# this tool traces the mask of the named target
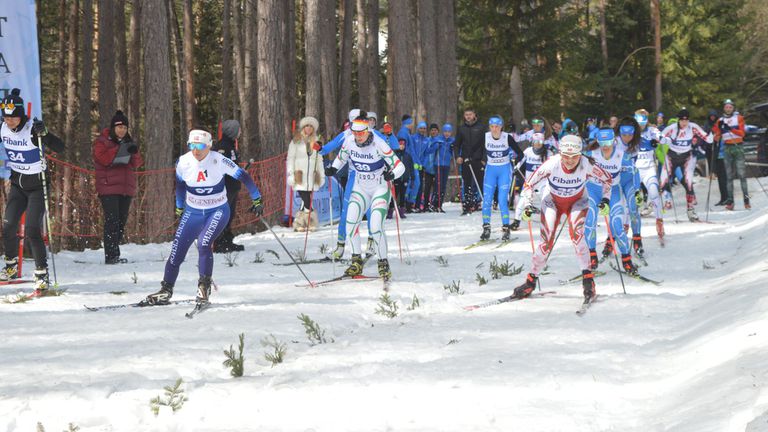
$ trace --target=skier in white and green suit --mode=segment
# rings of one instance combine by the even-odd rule
[[[348,162],[357,173],[350,199],[346,216],[346,234],[352,245],[352,262],[345,272],[346,276],[357,276],[362,274],[363,266],[361,243],[359,232],[359,226],[363,216],[370,207],[370,234],[374,241],[379,258],[378,265],[379,275],[385,280],[389,280],[391,276],[387,255],[387,244],[384,229],[384,223],[391,196],[389,182],[399,177],[405,172],[405,168],[390,147],[388,143],[370,131],[365,112],[353,120],[351,127],[352,134],[345,138],[340,151],[332,166],[326,169],[326,176],[332,176]]]

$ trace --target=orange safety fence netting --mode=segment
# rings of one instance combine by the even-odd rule
[[[80,250],[101,247],[103,232],[103,217],[101,204],[95,188],[95,172],[48,156],[50,183],[49,196],[53,241],[56,249]],[[131,203],[124,239],[125,243],[149,243],[169,241],[173,236],[175,229],[175,176],[173,167],[159,170],[137,171],[137,191]],[[285,153],[267,159],[246,164],[246,169],[253,178],[260,190],[265,208],[264,215],[268,217],[282,211],[285,191]],[[244,186],[240,192],[237,209],[232,221],[232,229],[237,233],[257,231],[257,217],[249,212],[251,200]],[[9,182],[5,182],[5,187],[0,188],[0,211],[4,215]]]

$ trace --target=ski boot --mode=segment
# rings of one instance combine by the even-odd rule
[[[151,305],[149,306],[160,305],[165,305],[170,304],[170,299],[173,294],[173,285],[163,281],[161,283],[161,288],[158,292],[148,295],[145,300],[141,302],[145,305]]]
[[[596,297],[596,291],[594,279],[594,275],[591,270],[582,270],[582,278],[583,294],[586,301],[590,301]]]
[[[343,256],[344,254],[345,244],[344,242],[337,242],[337,245],[335,249],[331,252],[330,257],[333,261],[340,260]]]
[[[196,298],[196,303],[199,304],[205,303],[209,303],[209,298],[211,291],[212,278],[209,276],[200,276],[198,283],[198,290]]]
[[[691,207],[687,209],[687,216],[691,222],[698,222],[699,220],[699,218],[694,208]]]
[[[733,200],[729,198],[729,199],[726,200],[725,204],[725,208],[730,211],[734,210],[734,207],[735,205]]]
[[[516,231],[519,229],[520,225],[520,220],[518,219],[514,219],[510,227],[510,228],[512,231]]]
[[[663,219],[659,218],[657,219],[656,220],[656,225],[657,235],[663,246],[663,241],[665,233],[664,230],[664,226]]]
[[[378,272],[380,277],[386,282],[390,280],[392,276],[388,261],[387,259],[379,259],[378,262]]]
[[[510,227],[509,225],[505,225],[502,228],[502,230],[503,234],[502,233],[501,241],[506,242],[510,241]]]
[[[527,297],[531,295],[535,288],[538,277],[530,273],[526,276],[526,281],[522,284],[514,289],[513,295],[515,298],[522,299]]]
[[[627,274],[635,276],[638,274],[638,270],[636,266],[634,264],[631,259],[631,255],[629,254],[625,254],[623,255],[622,256],[622,266],[624,270]]]
[[[18,258],[16,257],[10,259],[6,257],[5,260],[5,266],[0,272],[0,281],[7,281],[18,278]]]
[[[744,206],[747,210],[751,209],[750,198],[749,196],[745,196],[744,199]]]
[[[480,238],[481,241],[490,239],[491,231],[491,229],[490,224],[483,224],[483,231]]]
[[[36,268],[34,272],[34,280],[35,278],[33,297],[39,297],[44,296],[47,289],[49,288],[50,284],[48,269],[46,268]]]
[[[363,261],[361,255],[357,254],[353,254],[350,265],[345,271],[344,274],[346,276],[352,277],[361,275],[363,271]]]
[[[637,234],[632,236],[632,245],[635,252],[638,256],[643,257],[644,255],[644,250],[642,242],[642,239],[640,235]]]
[[[612,242],[610,238],[609,238],[607,239],[606,239],[604,247],[602,251],[602,257],[605,258],[609,257],[613,252],[613,246]]]
[[[591,266],[589,266],[591,270],[596,270],[598,267],[599,260],[598,262],[597,254],[595,249],[590,249],[589,251],[590,265]]]

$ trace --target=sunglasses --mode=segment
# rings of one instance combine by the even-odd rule
[[[0,110],[5,110],[6,114],[12,114],[16,107],[14,103],[0,103]]]
[[[188,143],[189,150],[203,150],[208,146],[204,143],[191,143],[193,142]]]
[[[543,124],[544,122],[542,120],[538,120],[534,119],[531,123],[535,125],[539,124]]]
[[[353,135],[357,136],[361,136],[365,135],[368,131],[364,130],[362,131],[352,131]]]
[[[681,117],[677,119],[680,121],[685,120],[686,120],[686,121],[690,119],[687,117]]]

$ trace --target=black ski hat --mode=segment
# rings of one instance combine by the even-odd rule
[[[16,117],[23,118],[25,117],[24,104],[24,100],[20,96],[20,89],[14,88],[0,103],[0,109],[3,117]]]
[[[683,119],[689,119],[690,117],[689,111],[685,108],[683,108],[677,113],[678,120]]]
[[[128,127],[129,123],[127,118],[123,112],[119,110],[117,110],[111,121],[110,126],[113,130],[116,126],[121,125]]]

